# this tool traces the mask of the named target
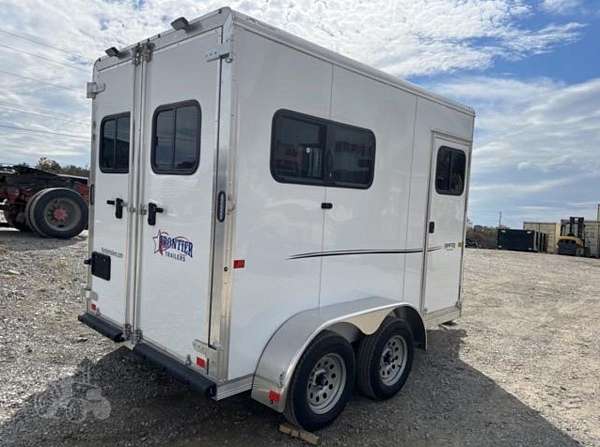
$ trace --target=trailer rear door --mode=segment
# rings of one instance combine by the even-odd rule
[[[214,216],[213,198],[216,178],[219,82],[220,61],[206,62],[205,54],[220,44],[220,31],[211,31],[162,48],[158,44],[149,62],[145,62],[144,112],[142,145],[140,206],[143,210],[139,225],[138,279],[135,328],[141,332],[143,339],[179,358],[184,359],[193,353],[192,343],[195,339],[208,342],[212,260],[212,239]]]
[[[464,238],[465,213],[470,147],[464,143],[435,136],[433,149],[428,220],[427,227],[427,252],[426,259],[424,307],[429,313],[454,307],[459,299]]]
[[[91,288],[94,293],[89,304],[91,308],[99,317],[107,320],[121,327],[126,323],[128,278],[131,276],[129,271],[131,222],[128,207],[132,205],[131,180],[134,171],[132,135],[134,135],[133,105],[134,101],[135,66],[128,60],[116,65],[95,72],[95,82],[105,89],[94,98],[94,158],[92,162],[92,177],[94,205],[90,215],[93,220],[91,239],[91,250],[93,254],[94,265],[92,269]]]

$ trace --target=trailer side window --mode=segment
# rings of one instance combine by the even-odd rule
[[[199,164],[200,152],[200,140],[201,112],[199,104],[195,101],[187,101],[179,103],[161,106],[156,109],[153,121],[152,168],[156,174],[170,174],[189,175],[195,172]]]
[[[323,180],[323,161],[326,143],[325,134],[325,126],[311,120],[300,119],[284,116],[276,116],[274,123],[271,162],[272,173],[277,181],[295,183],[321,184]]]
[[[109,116],[104,118],[101,124],[100,135],[99,165],[101,172],[108,173],[127,173],[129,164],[130,128],[130,113]]]
[[[437,157],[436,172],[436,190],[439,194],[452,195],[461,195],[464,190],[466,163],[466,156],[464,151],[443,146],[439,148]]]
[[[361,188],[365,188],[369,187],[373,179],[374,163],[375,139],[373,133],[366,130],[338,124],[332,124],[331,128],[333,131],[333,154],[329,174],[332,179],[335,186],[343,186]]]
[[[375,144],[375,137],[371,131],[285,110],[279,110],[274,116],[273,121],[271,151],[271,173],[276,181],[286,183],[307,184],[336,187],[367,188],[371,185],[373,179]]]

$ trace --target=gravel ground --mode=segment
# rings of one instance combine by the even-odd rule
[[[458,324],[429,332],[429,351],[417,353],[413,371],[404,389],[395,398],[378,404],[356,396],[336,423],[320,433],[323,445],[340,446],[399,445],[422,446],[600,446],[600,260],[497,251],[468,250],[466,257],[464,314]],[[283,417],[242,395],[217,403],[204,399],[123,348],[116,348],[114,344],[78,323],[75,316],[83,309],[78,293],[84,276],[85,234],[70,241],[45,240],[0,227],[0,445],[157,445],[184,446],[218,445],[303,445],[276,430]],[[84,421],[69,421],[80,413],[65,405],[77,401],[67,393],[80,386],[76,382],[89,383],[86,389],[96,390],[96,403]],[[49,404],[55,396],[64,396],[65,408],[54,412]]]

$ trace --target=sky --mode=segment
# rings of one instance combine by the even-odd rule
[[[496,225],[501,211],[503,224],[518,228],[527,220],[552,222],[571,215],[595,218],[600,191],[600,0],[231,0],[229,6],[299,36],[473,107],[477,113],[471,181],[469,217],[475,224]],[[110,46],[122,47],[168,29],[170,21],[179,16],[193,18],[223,6],[222,1],[165,0],[0,0],[0,163],[36,162],[42,155],[64,164],[89,165],[90,103],[85,97],[85,82],[91,79],[91,63]]]

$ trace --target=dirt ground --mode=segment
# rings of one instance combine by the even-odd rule
[[[324,446],[553,446],[600,445],[600,260],[500,251],[468,250],[466,255],[464,316],[455,325],[429,332],[429,351],[417,353],[413,371],[404,389],[392,400],[377,404],[357,395],[336,423],[319,433]],[[85,234],[71,241],[45,240],[0,227],[0,445],[60,445],[64,446],[147,445],[194,446],[303,445],[276,430],[283,418],[243,394],[217,403],[207,400],[131,353],[81,325],[75,320],[83,305],[78,293],[84,276]],[[64,405],[58,409],[50,404],[61,398]],[[89,400],[76,399],[83,391]],[[80,402],[93,402],[89,408]]]

